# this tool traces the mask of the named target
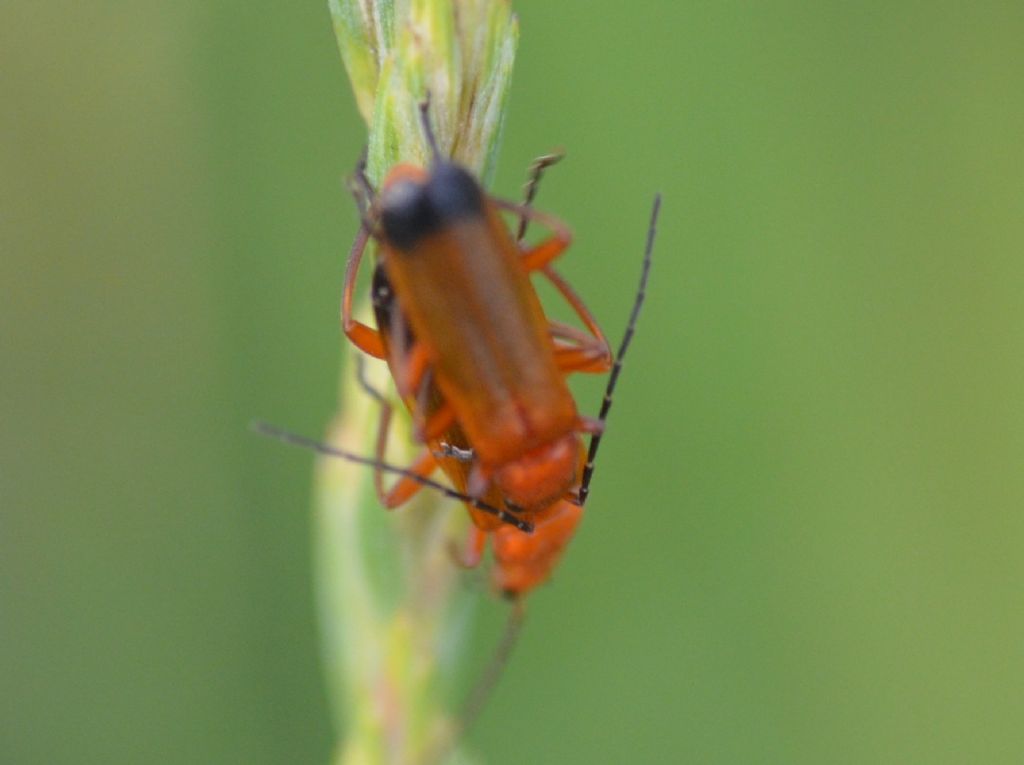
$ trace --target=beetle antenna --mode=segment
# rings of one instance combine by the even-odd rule
[[[278,427],[262,421],[254,421],[250,426],[253,431],[261,435],[278,440],[286,444],[310,450],[322,455],[336,457],[349,462],[376,468],[383,472],[406,477],[453,499],[469,504],[475,508],[496,517],[503,522],[513,526],[522,531],[529,533],[533,532],[533,524],[478,499],[452,489],[438,482],[407,469],[389,464],[373,458],[363,456],[325,444],[316,440]]]
[[[661,194],[655,194],[647,236],[639,284],[623,338],[618,349],[605,391],[598,417],[599,422],[605,423],[612,404],[613,395],[623,363],[624,358],[632,341],[640,311],[644,303],[651,263],[657,223],[661,202]],[[602,432],[591,434],[586,464],[584,469],[578,494],[578,504],[584,506],[589,493],[589,485],[593,475],[596,455],[601,442]]]
[[[435,134],[431,125],[429,113],[431,101],[430,91],[428,90],[424,98],[419,104],[420,119],[424,135],[432,154],[432,160],[436,163],[441,162],[441,156]]]

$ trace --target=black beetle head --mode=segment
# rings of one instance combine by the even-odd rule
[[[423,183],[410,179],[400,179],[381,193],[381,223],[384,234],[389,243],[400,250],[409,250],[422,237],[434,232],[459,219],[479,215],[483,208],[483,192],[471,174],[455,164],[442,162],[435,165],[428,179]]]

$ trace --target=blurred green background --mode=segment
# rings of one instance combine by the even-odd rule
[[[586,523],[553,584],[536,595],[520,651],[471,739],[491,763],[1018,763],[1024,761],[1024,96],[1024,6],[1018,3],[542,2],[518,2],[522,37],[496,190],[513,197],[532,156],[561,145],[569,159],[550,174],[539,203],[572,223],[578,240],[564,267],[614,338],[629,306],[652,191],[666,196],[652,290],[619,395]],[[365,141],[323,3],[6,1],[0,8],[0,700],[0,763],[325,763],[333,742],[319,669],[310,570],[310,456],[263,443],[245,431],[253,416],[319,433],[333,409],[339,365],[338,284],[356,222],[342,182]]]

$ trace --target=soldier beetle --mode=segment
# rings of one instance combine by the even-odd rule
[[[426,447],[412,467],[421,476],[441,467],[458,490],[530,521],[534,533],[503,527],[497,517],[469,508],[476,526],[465,553],[466,565],[476,565],[491,531],[496,588],[510,596],[523,595],[549,577],[581,516],[612,391],[642,303],[650,258],[650,245],[645,255],[643,275],[624,344],[613,362],[610,348],[591,314],[550,262],[567,248],[571,237],[562,223],[531,208],[542,171],[557,159],[548,156],[535,163],[522,206],[489,198],[466,171],[440,159],[437,150],[431,171],[399,165],[388,176],[377,199],[369,204],[371,223],[383,247],[371,286],[377,331],[351,319],[352,294],[369,227],[365,225],[350,255],[342,303],[343,328],[357,347],[388,362],[402,396],[417,422]],[[569,372],[602,372],[613,369],[601,414],[597,419],[580,417],[564,378]],[[588,333],[546,318],[528,276],[534,269],[547,277],[580,317]],[[400,506],[420,487],[405,478],[386,491],[379,471],[375,482],[386,507]],[[554,234],[531,249],[521,246],[530,219],[543,221]],[[383,396],[369,389],[383,405],[377,445],[377,459],[383,461],[391,412]],[[520,215],[519,233],[514,240],[498,214],[503,209]],[[584,449],[578,432],[591,433],[590,452]],[[423,127],[432,144],[426,113]]]
[[[479,562],[489,536],[496,565],[492,571],[495,588],[510,598],[523,595],[547,579],[572,535],[582,514],[582,506],[563,498],[538,510],[511,509],[498,488],[492,485],[482,497],[484,501],[529,521],[533,528],[532,532],[525,532],[509,524],[493,523],[492,517],[467,505],[474,522],[465,551],[456,555],[463,566],[472,567]],[[439,437],[428,442],[429,453],[459,492],[466,492],[474,456],[471,444],[461,427],[456,422]],[[374,275],[374,310],[386,347],[394,348],[392,332],[402,316],[379,265]],[[363,385],[382,405],[377,451],[378,459],[384,453],[387,428],[391,416],[390,405],[364,380],[360,364],[360,378]],[[436,387],[431,386],[425,399],[428,417],[438,409],[442,400]],[[389,359],[393,369],[400,364],[392,349]],[[387,496],[378,473],[378,494]],[[408,402],[414,412],[421,403],[414,399]],[[413,338],[406,327],[405,340],[408,344]]]
[[[549,264],[567,249],[572,237],[563,223],[532,208],[488,197],[467,171],[439,157],[424,111],[424,128],[435,151],[431,171],[409,165],[393,167],[370,206],[371,224],[380,242],[380,262],[415,341],[391,368],[401,397],[407,401],[424,401],[434,387],[440,399],[427,418],[424,407],[410,407],[418,418],[419,439],[430,444],[457,422],[475,456],[466,483],[467,494],[482,497],[495,486],[508,506],[524,513],[539,510],[569,495],[580,483],[582,433],[598,434],[601,422],[580,415],[564,377],[573,371],[606,372],[612,367],[612,353],[598,325],[577,295]],[[373,357],[389,356],[381,333],[353,319],[351,308],[357,273],[371,233],[364,225],[352,250],[346,272],[342,304],[342,327],[352,343]],[[528,276],[535,271],[543,273],[567,301],[587,328],[588,334],[547,319]],[[502,209],[550,227],[553,234],[536,246],[522,251],[499,216]],[[416,487],[402,480],[382,498],[389,508],[402,503]],[[413,471],[428,475],[438,464],[429,448],[415,461]]]
[[[593,420],[589,450],[584,451],[578,438],[574,446],[578,489],[541,506],[524,507],[509,500],[497,483],[485,486],[482,496],[471,486],[476,457],[474,445],[459,422],[449,415],[443,394],[429,366],[421,373],[419,390],[404,397],[413,415],[421,421],[420,432],[427,436],[427,447],[408,469],[387,464],[384,459],[392,410],[384,397],[364,383],[364,387],[382,403],[375,458],[362,457],[260,422],[253,427],[263,434],[328,455],[374,467],[377,491],[386,508],[401,506],[424,485],[465,503],[475,524],[462,559],[466,566],[475,565],[481,558],[489,533],[496,562],[494,577],[496,589],[511,597],[521,596],[548,579],[578,524],[589,490],[596,455],[618,377],[644,299],[660,198],[656,198],[647,238],[640,284],[623,340],[615,356],[599,416]],[[375,269],[372,292],[378,330],[351,320],[351,303],[355,274],[369,231],[361,230],[348,265],[343,300],[343,321],[356,344],[371,355],[387,358],[397,382],[407,374],[408,358],[416,358],[417,339],[397,301],[382,263]],[[608,346],[592,317],[569,286],[548,264],[541,269],[579,314],[591,332],[590,336],[557,322],[548,322],[547,329],[551,355],[587,360],[570,366],[556,378],[561,386],[568,371],[605,371]],[[525,205],[502,204],[522,213],[518,241],[522,240],[527,220],[528,207],[541,171],[550,159],[537,164]],[[440,466],[454,485],[454,490],[432,480],[429,475]],[[395,474],[400,479],[389,491],[383,487],[383,474]]]
[[[511,525],[496,525],[490,517],[468,506],[476,524],[470,535],[465,556],[465,565],[474,565],[481,557],[489,530],[496,566],[493,572],[494,585],[500,592],[513,597],[525,594],[548,578],[573,534],[581,516],[600,440],[599,434],[592,437],[584,468],[579,501],[561,499],[538,510],[523,512],[520,508],[511,509],[493,486],[483,497],[485,501],[529,519],[534,528],[529,534]],[[459,491],[465,491],[468,480],[467,464],[473,457],[472,446],[458,424],[452,426],[439,438],[429,444],[432,455]],[[606,420],[623,358],[631,340],[645,292],[655,220],[652,216],[641,282],[623,341],[617,353],[598,419],[602,423]],[[373,293],[374,312],[386,346],[395,326],[400,320],[394,297],[382,268],[378,266],[374,274]],[[390,405],[363,380],[363,386],[383,404],[378,441],[378,459],[384,454],[387,424],[390,419]],[[440,397],[436,389],[431,389],[428,395],[419,397],[427,402],[428,412],[436,411]],[[403,342],[407,348],[414,341],[411,332],[405,326]],[[385,495],[378,476],[378,492]],[[410,406],[418,406],[419,402],[412,399]]]

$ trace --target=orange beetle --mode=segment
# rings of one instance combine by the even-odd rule
[[[430,173],[404,164],[391,171],[372,210],[379,223],[383,254],[374,274],[372,291],[377,331],[352,319],[351,306],[357,270],[369,236],[364,228],[356,242],[347,269],[342,311],[344,331],[361,349],[386,360],[427,445],[411,469],[424,476],[440,466],[458,489],[530,522],[533,533],[501,524],[498,517],[469,508],[476,525],[465,554],[467,566],[477,563],[491,531],[497,589],[509,595],[522,595],[547,579],[580,521],[599,438],[621,361],[642,302],[650,255],[648,246],[640,291],[599,418],[581,418],[564,379],[572,371],[602,372],[612,368],[610,347],[587,308],[550,264],[571,241],[563,224],[529,208],[541,170],[554,160],[544,157],[535,167],[525,206],[489,199],[467,171],[439,160]],[[570,303],[590,334],[547,319],[528,278],[530,270],[540,270]],[[414,481],[402,479],[388,492],[378,471],[377,489],[385,506],[398,507],[420,488]],[[522,251],[519,244],[530,218],[543,220],[555,233],[539,245]],[[381,395],[373,393],[383,403],[376,456],[383,460],[391,411]],[[514,241],[500,217],[499,208],[521,214],[520,236]],[[591,433],[590,457],[577,433]]]
[[[540,509],[526,511],[508,506],[497,487],[492,485],[481,499],[485,502],[517,515],[530,523],[532,530],[528,532],[509,524],[496,523],[497,518],[467,505],[474,522],[465,551],[459,556],[467,567],[478,564],[490,536],[496,566],[491,570],[495,589],[510,597],[523,595],[548,579],[574,532],[583,510],[581,505],[563,498]],[[460,493],[466,491],[474,457],[471,445],[458,423],[450,426],[440,437],[429,442],[430,453]],[[402,365],[393,348],[412,345],[413,337],[406,327],[401,342],[395,344],[392,334],[401,322],[401,315],[382,269],[379,265],[374,275],[373,304],[378,326],[389,352],[388,359],[393,369]],[[428,416],[438,409],[443,400],[435,387],[425,399]],[[391,408],[374,392],[383,405],[380,435],[386,433]],[[408,398],[407,402],[415,413],[421,402]],[[384,453],[384,434],[378,439],[378,454]],[[378,493],[387,498],[378,473]],[[364,380],[364,387],[373,390]]]
[[[415,340],[392,368],[399,391],[406,401],[422,401],[434,387],[440,398],[428,417],[424,407],[409,407],[420,416],[419,436],[429,444],[457,423],[475,455],[466,484],[469,494],[483,497],[493,485],[509,507],[524,512],[536,511],[570,495],[579,486],[583,433],[599,433],[600,422],[580,415],[564,378],[572,371],[604,372],[612,367],[611,349],[585,306],[549,264],[568,247],[571,237],[563,224],[529,208],[488,198],[469,173],[452,163],[437,162],[430,172],[402,164],[391,171],[373,208],[381,244],[381,264]],[[364,228],[354,246],[347,269],[343,299],[343,327],[350,340],[370,355],[386,358],[386,343],[379,332],[352,319],[351,305],[358,268],[369,237]],[[544,274],[573,307],[590,334],[548,321],[528,277],[532,270]],[[555,233],[535,247],[522,251],[500,218],[502,208],[546,223]],[[385,499],[387,506],[401,504],[415,488],[402,480]],[[414,471],[428,473],[438,465],[429,449],[415,462]]]

